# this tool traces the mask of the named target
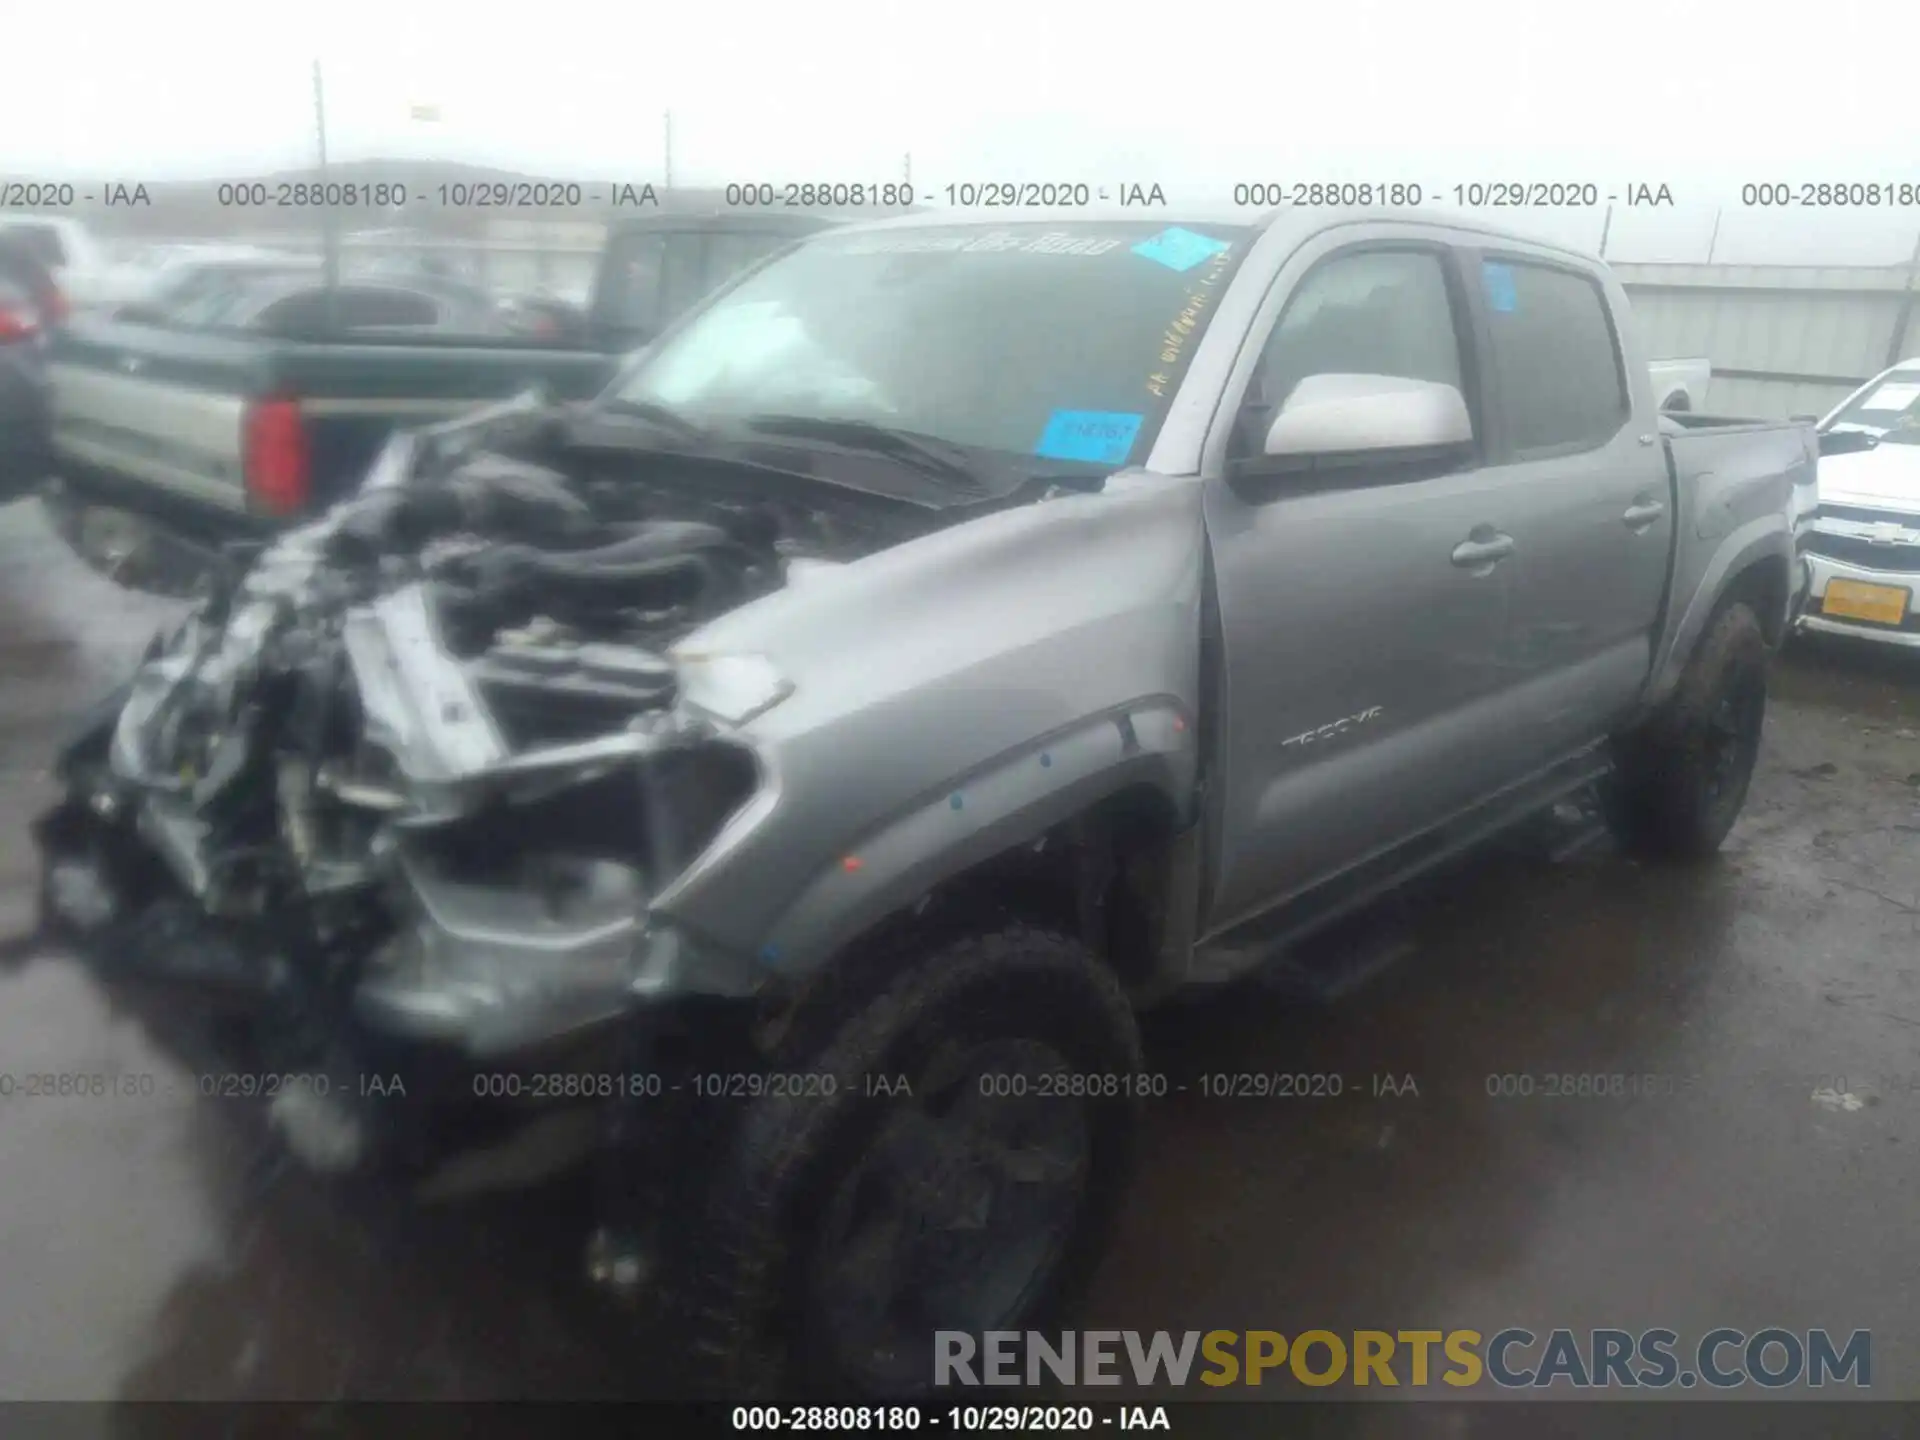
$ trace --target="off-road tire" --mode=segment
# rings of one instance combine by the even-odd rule
[[[1138,1026],[1116,978],[1082,945],[1064,936],[1018,924],[992,931],[932,942],[918,955],[904,955],[896,983],[845,1020],[831,1039],[797,1067],[808,1075],[835,1076],[833,1094],[767,1096],[744,1105],[713,1169],[707,1203],[674,1287],[687,1382],[700,1397],[749,1398],[875,1395],[874,1388],[839,1366],[822,1340],[820,1317],[810,1314],[804,1262],[836,1184],[865,1155],[893,1101],[866,1093],[866,1076],[908,1074],[944,1047],[1005,1039],[1036,1040],[1058,1051],[1073,1074],[1138,1077],[1142,1062]],[[1133,1164],[1138,1096],[1085,1100],[1090,1146],[1071,1226],[1048,1277],[1027,1295],[1006,1328],[1044,1328],[1074,1303],[1099,1260]],[[932,1388],[932,1336],[928,1335],[924,1385]]]
[[[1769,650],[1758,618],[1747,604],[1734,601],[1718,611],[1685,668],[1673,694],[1649,719],[1616,742],[1616,769],[1605,788],[1607,818],[1618,840],[1632,853],[1660,859],[1699,860],[1716,854],[1744,805],[1758,751],[1765,704]]]

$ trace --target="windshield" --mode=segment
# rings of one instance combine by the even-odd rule
[[[1823,428],[1829,430],[1840,428],[1866,430],[1881,436],[1883,443],[1920,444],[1920,370],[1900,370],[1884,375],[1868,391],[1833,415]]]
[[[1143,457],[1173,391],[1251,235],[1244,226],[1170,227],[1163,223],[1016,224],[993,230],[970,226],[828,232],[763,268],[708,305],[615,383],[611,401],[667,408],[714,429],[768,415],[860,422],[985,450],[1115,467]]]

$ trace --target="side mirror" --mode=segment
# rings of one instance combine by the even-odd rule
[[[1442,449],[1470,444],[1473,438],[1471,417],[1461,392],[1452,385],[1397,377],[1362,374],[1324,374],[1304,378],[1289,395],[1267,433],[1263,454],[1273,458],[1295,458],[1384,455],[1396,452]]]
[[[1822,457],[1838,456],[1861,453],[1875,449],[1880,443],[1879,437],[1867,431],[1848,430],[1823,431],[1818,437],[1818,454]]]

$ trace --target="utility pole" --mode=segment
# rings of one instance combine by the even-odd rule
[[[673,186],[673,126],[671,110],[664,112],[664,188],[671,190]]]
[[[1599,241],[1598,252],[1600,258],[1604,259],[1606,254],[1613,212],[1613,206],[1610,202],[1605,212],[1602,234]]]
[[[1723,207],[1717,207],[1706,255],[1706,263],[1711,264],[1714,258],[1723,212]]]
[[[1908,261],[1906,283],[1902,301],[1892,331],[1885,365],[1890,367],[1900,363],[1907,341],[1907,334],[1915,307],[1916,295],[1916,279],[1920,277],[1920,233],[1917,233],[1914,248]]]
[[[320,211],[321,217],[324,274],[329,315],[329,328],[332,328],[335,294],[339,277],[339,261],[336,217],[332,206],[325,203],[328,172],[328,160],[323,75],[321,61],[316,57],[312,63],[313,98],[315,115],[319,182],[322,190]]]

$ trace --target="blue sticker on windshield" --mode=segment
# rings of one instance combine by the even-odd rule
[[[1496,312],[1511,313],[1517,309],[1517,291],[1514,271],[1509,265],[1483,261],[1482,270],[1483,287],[1489,304]]]
[[[1131,252],[1177,271],[1186,271],[1228,248],[1228,243],[1179,227],[1171,227],[1155,236],[1134,245]]]
[[[1127,461],[1144,417],[1138,413],[1071,411],[1061,410],[1051,416],[1035,448],[1035,455],[1047,458],[1119,465]]]

